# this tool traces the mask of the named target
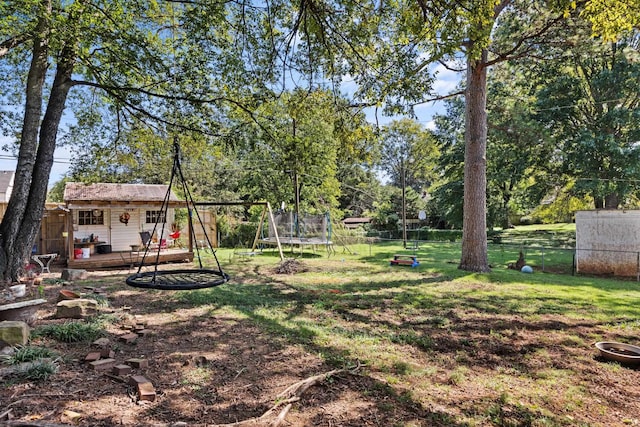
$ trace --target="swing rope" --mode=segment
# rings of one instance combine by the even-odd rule
[[[150,252],[151,238],[147,243],[137,272],[126,279],[127,284],[134,287],[167,290],[185,290],[207,288],[221,285],[229,281],[229,276],[223,272],[206,230],[203,222],[183,175],[181,166],[179,145],[176,136],[173,143],[174,155],[172,170],[167,191],[164,197],[159,216],[152,230],[151,237],[157,232],[159,221],[163,221],[160,230],[160,241],[157,250],[153,271],[142,272],[146,257]],[[162,248],[162,238],[164,234],[171,193],[175,179],[180,179],[188,211],[188,222],[191,241],[196,243],[196,255],[198,259],[198,269],[158,270],[160,255]],[[193,217],[195,212],[196,218],[202,229],[207,246],[211,250],[216,263],[217,269],[204,268],[199,246],[196,239]]]

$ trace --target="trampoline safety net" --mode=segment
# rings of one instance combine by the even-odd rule
[[[331,228],[329,214],[319,215],[306,215],[298,217],[292,212],[285,212],[274,215],[274,221],[280,240],[284,243],[292,239],[299,239],[303,241],[315,242],[321,244],[330,244],[331,240]],[[269,226],[269,239],[275,239],[275,232]]]

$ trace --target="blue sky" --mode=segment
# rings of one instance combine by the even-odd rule
[[[57,148],[55,155],[55,160],[52,169],[49,185],[50,186],[61,178],[69,169],[71,156],[67,148]],[[11,152],[0,150],[0,170],[6,170],[15,171],[17,164],[17,160]],[[10,143],[11,142],[9,138],[0,136],[0,147]]]

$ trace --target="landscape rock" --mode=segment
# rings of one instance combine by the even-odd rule
[[[0,320],[13,321],[23,321],[29,323],[33,323],[37,318],[37,314],[38,306],[47,302],[45,299],[34,299],[30,300],[26,300],[7,304],[0,305]]]
[[[64,300],[68,300],[79,299],[81,296],[77,293],[69,290],[63,289],[61,290],[60,290],[57,298],[57,302],[59,302]]]
[[[102,348],[110,345],[110,340],[107,338],[103,337],[95,340],[92,344],[93,346]]]
[[[121,335],[117,338],[121,341],[127,343],[131,343],[135,342],[138,337],[138,335],[134,333],[130,333],[122,335]]]
[[[88,277],[88,273],[86,270],[80,269],[64,269],[62,270],[61,279],[63,280],[70,281],[87,279]]]
[[[91,299],[80,298],[78,299],[59,301],[56,306],[56,318],[65,318],[82,319],[96,314],[98,305],[96,300]]]
[[[18,321],[2,321],[0,324],[0,346],[5,346],[1,343],[3,342],[10,346],[23,345],[27,344],[30,333],[29,327],[26,322]]]
[[[101,356],[100,352],[89,352],[85,357],[85,362],[92,362],[100,359],[101,357]]]

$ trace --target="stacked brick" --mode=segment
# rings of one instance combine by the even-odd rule
[[[148,360],[143,358],[131,358],[122,363],[118,363],[115,357],[115,353],[111,347],[111,341],[107,338],[100,338],[92,343],[92,351],[85,356],[85,362],[91,370],[104,372],[122,379],[123,382],[128,382],[131,386],[135,387],[139,401],[154,401],[156,397],[155,389],[151,381],[141,375],[131,375],[134,369],[138,371],[142,371],[148,368],[149,364]],[[118,341],[125,343],[134,343],[139,336],[146,335],[148,331],[143,324],[138,324],[131,328],[134,332],[129,332],[118,337]]]

